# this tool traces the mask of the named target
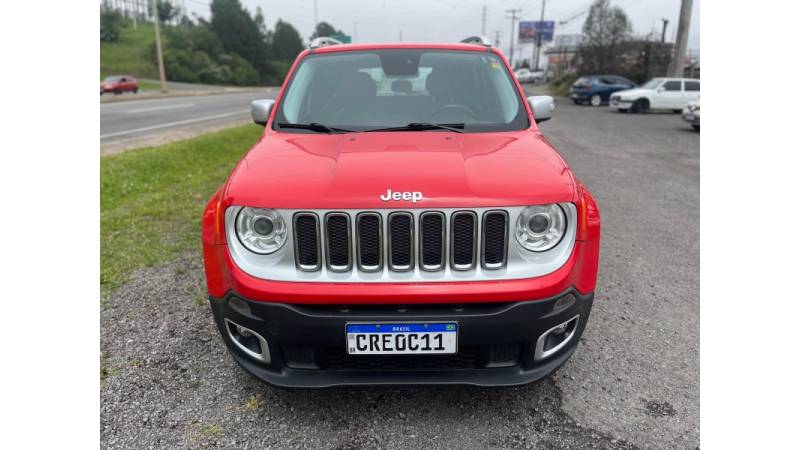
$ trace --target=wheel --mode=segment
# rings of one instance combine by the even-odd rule
[[[648,100],[644,99],[640,99],[635,101],[631,107],[631,112],[636,113],[643,113],[647,112],[649,108],[649,104]]]
[[[698,124],[692,124],[692,126],[696,131],[700,131],[700,125]]]
[[[590,103],[591,105],[596,107],[601,105],[602,103],[602,97],[601,99],[600,95],[594,94],[596,95],[592,95],[590,99]]]
[[[675,114],[678,114],[682,112],[682,110],[680,109],[674,109],[671,111]]]
[[[120,95],[122,92],[119,90],[117,89],[113,91],[114,95]]]
[[[133,91],[134,94],[138,94],[138,88],[134,88]]]
[[[618,111],[621,113],[626,113],[629,111],[626,109],[618,108]]]
[[[577,99],[574,99],[572,100],[575,105],[580,105],[582,102],[581,101]]]

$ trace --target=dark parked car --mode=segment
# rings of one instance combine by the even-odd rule
[[[124,76],[110,76],[101,82],[100,91],[100,96],[104,93],[109,93],[120,94],[124,92],[130,92],[137,93],[139,87],[138,82],[134,77],[122,75]]]
[[[598,106],[609,101],[610,95],[615,92],[636,87],[635,83],[621,76],[609,75],[598,75],[594,76],[587,76],[579,78],[571,87],[570,92],[570,97],[575,104],[579,104],[588,103],[594,106]]]

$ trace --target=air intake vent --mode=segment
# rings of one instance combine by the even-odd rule
[[[297,268],[304,271],[315,271],[321,269],[318,220],[316,215],[312,213],[299,213],[294,216],[294,227],[295,259]]]
[[[413,267],[414,254],[413,231],[413,217],[410,213],[402,212],[389,214],[388,220],[389,240],[389,265],[392,270],[399,271],[410,271]]]
[[[420,265],[422,270],[431,271],[441,270],[445,264],[445,219],[444,214],[437,212],[425,212],[420,215],[420,223],[419,227],[420,239]]]
[[[383,264],[382,245],[382,225],[381,216],[377,213],[368,212],[357,215],[357,243],[358,249],[357,256],[359,269],[366,272],[374,272],[382,270]]]
[[[464,211],[460,211],[452,214],[451,225],[451,267],[455,270],[461,271],[470,269],[474,267],[476,258],[477,236],[477,217],[474,212]]]
[[[503,267],[506,261],[506,254],[508,230],[507,222],[507,212],[496,210],[486,212],[483,217],[483,233],[482,264],[485,269],[497,269]]]
[[[326,257],[328,269],[335,272],[344,272],[351,270],[351,248],[350,225],[349,215],[342,213],[330,213],[326,215]]]

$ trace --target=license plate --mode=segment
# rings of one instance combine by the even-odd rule
[[[687,114],[686,113],[685,118],[687,121],[691,121],[694,120],[694,115],[692,114]]]
[[[457,352],[457,344],[458,324],[454,322],[438,322],[434,323],[346,323],[347,353],[355,355],[416,354],[453,354]]]

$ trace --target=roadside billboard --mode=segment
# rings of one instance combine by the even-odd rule
[[[553,42],[555,23],[554,21],[519,21],[518,43],[533,43],[537,42],[538,36],[541,32],[541,38],[542,42]]]

